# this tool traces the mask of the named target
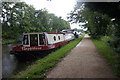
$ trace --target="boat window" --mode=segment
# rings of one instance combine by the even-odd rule
[[[46,45],[45,35],[43,34],[39,34],[39,45]]]
[[[60,40],[60,36],[58,36],[59,41]]]
[[[30,34],[30,46],[38,46],[38,34]]]
[[[29,45],[28,36],[29,35],[24,35],[23,41],[23,45]]]
[[[56,41],[56,37],[54,35],[53,39],[54,37],[54,41]]]
[[[65,33],[67,33],[67,31],[62,31]]]

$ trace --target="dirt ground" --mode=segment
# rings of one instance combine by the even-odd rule
[[[113,72],[110,67],[106,62],[106,60],[102,57],[101,56],[98,52],[97,49],[93,43],[90,39],[88,35],[85,35],[85,36],[81,42],[74,48],[71,50],[65,58],[63,58],[63,60],[57,64],[57,66],[53,68],[50,72],[48,72],[47,78],[116,78],[116,77],[113,73]]]

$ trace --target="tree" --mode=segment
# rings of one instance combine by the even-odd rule
[[[37,10],[36,11],[34,7],[23,2],[13,3],[15,2],[3,2],[2,5],[2,19],[3,17],[2,24],[2,29],[3,27],[2,35],[2,39],[7,39],[5,40],[9,39],[9,40],[11,39],[16,40],[14,39],[19,39],[19,38],[22,34],[23,32],[27,33],[28,32],[54,32],[58,31],[58,32],[62,30],[63,29],[70,28],[70,26],[68,22],[64,20],[59,17],[58,17],[53,14],[49,14],[47,10],[45,9]]]

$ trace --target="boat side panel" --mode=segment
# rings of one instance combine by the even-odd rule
[[[51,49],[59,47],[61,45],[65,44],[67,42],[65,41],[61,41],[63,42],[59,42],[54,44],[50,44],[43,46],[33,46],[29,47],[23,46],[14,46],[12,50],[15,52],[29,51],[38,51]]]

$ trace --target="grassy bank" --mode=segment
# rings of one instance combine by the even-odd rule
[[[118,63],[119,59],[118,61],[118,54],[117,56],[118,52],[117,54],[113,49],[114,48],[112,48],[103,40],[92,40],[98,49],[99,53],[107,60],[108,64],[110,64],[114,72],[117,76],[120,76],[120,73],[118,65],[119,61]]]
[[[75,40],[70,42],[71,43],[69,43],[65,45],[61,48],[57,50],[56,51],[51,53],[47,56],[43,58],[36,61],[33,65],[29,66],[28,67],[25,71],[20,72],[16,75],[12,77],[14,78],[45,78],[46,76],[46,74],[45,73],[50,69],[56,65],[56,63],[60,61],[61,59],[62,58],[66,56],[66,53],[76,46],[81,40],[84,36],[83,34],[82,36]]]

